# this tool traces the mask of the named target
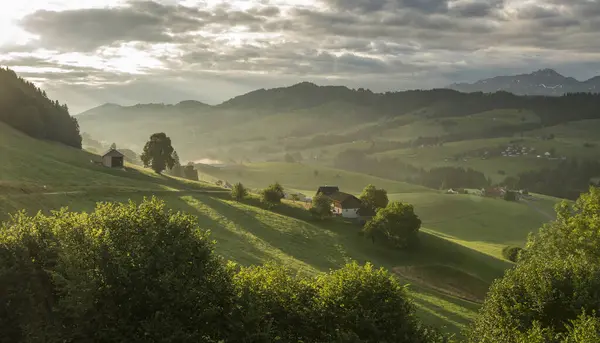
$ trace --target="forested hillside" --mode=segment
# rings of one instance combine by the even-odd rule
[[[67,105],[49,99],[45,92],[38,88],[33,84],[17,76],[15,72],[9,69],[0,68],[0,120],[17,129],[35,138],[59,142],[77,148],[81,148],[81,138],[77,120],[70,116]]]
[[[156,104],[129,106],[105,105],[86,112],[79,117],[83,130],[107,144],[115,142],[139,152],[149,132],[168,132],[178,147],[178,152],[183,159],[195,161],[208,159],[231,165],[258,162],[292,162],[340,168],[400,181],[406,181],[433,187],[486,187],[492,184],[517,185],[556,196],[574,198],[587,188],[590,175],[594,177],[597,170],[588,168],[585,173],[568,174],[569,179],[557,189],[557,183],[550,180],[539,183],[539,172],[544,169],[546,175],[553,174],[561,162],[584,164],[600,156],[600,146],[595,133],[600,121],[600,94],[576,93],[558,97],[542,96],[518,96],[504,91],[492,93],[466,93],[445,89],[376,93],[363,89],[352,89],[341,86],[321,86],[305,82],[290,87],[258,90],[234,98],[216,106],[190,102],[187,106]]]

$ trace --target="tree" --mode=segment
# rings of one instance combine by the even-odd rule
[[[505,276],[492,284],[482,308],[469,334],[469,342],[476,343],[519,342],[518,338],[536,327],[554,334],[567,334],[568,323],[583,313],[592,313],[600,308],[600,295],[597,290],[600,289],[600,265],[571,257],[566,259],[536,260],[519,260],[516,267],[506,272]]]
[[[377,189],[374,185],[370,184],[364,188],[360,196],[360,199],[366,207],[370,208],[374,211],[383,208],[387,206],[389,202],[386,190],[382,189]]]
[[[600,188],[590,187],[589,192],[582,194],[573,205],[564,201],[556,207],[557,219],[543,226],[535,236],[530,237],[526,246],[528,257],[540,259],[564,259],[570,256],[575,256],[583,260],[588,260],[600,264],[600,241],[598,213],[600,206]]]
[[[564,202],[557,207],[557,219],[541,228],[539,232],[529,238],[526,249],[519,253],[516,266],[507,272],[503,278],[495,281],[490,290],[478,317],[469,332],[469,342],[484,343],[506,342],[510,343],[549,342],[589,342],[580,337],[599,335],[594,318],[582,319],[581,315],[593,315],[600,307],[600,254],[600,234],[598,236],[600,199],[600,190],[592,187],[589,193],[581,195],[574,205]],[[581,331],[581,334],[573,335],[574,331]]]
[[[151,167],[158,175],[168,168],[173,168],[175,161],[172,155],[174,150],[171,144],[171,139],[164,133],[156,133],[151,136],[149,141],[145,145],[141,158],[145,167]]]
[[[182,342],[219,341],[229,326],[229,314],[234,307],[235,295],[231,276],[218,255],[213,252],[213,242],[208,233],[199,229],[195,216],[167,211],[164,203],[153,198],[138,204],[131,202],[127,204],[108,203],[99,205],[92,213],[72,213],[64,209],[47,216],[27,217],[22,213],[3,226],[0,233],[0,300],[4,307],[0,312],[0,324],[3,329],[1,342],[26,342],[28,337],[47,342],[140,342],[151,341]]]
[[[244,199],[248,194],[248,190],[244,187],[242,183],[238,182],[239,183],[234,184],[231,191],[232,198],[236,200],[236,201],[240,201]]]
[[[313,174],[316,178],[319,174],[319,171],[318,170],[314,170],[313,173]]]
[[[396,247],[404,249],[414,247],[418,241],[418,231],[421,225],[421,221],[415,213],[412,205],[394,201],[389,203],[385,208],[379,210],[375,216],[367,222],[363,230],[367,236],[372,238],[381,237]]]
[[[312,198],[312,206],[310,209],[311,214],[317,218],[322,220],[332,216],[332,202],[330,198],[322,194],[319,194]]]
[[[261,201],[271,206],[275,205],[280,203],[284,196],[283,187],[277,182],[267,187],[261,191]]]

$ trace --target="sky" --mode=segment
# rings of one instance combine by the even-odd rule
[[[332,84],[381,91],[443,87],[454,82],[473,82],[483,78],[532,72],[539,69],[552,68],[565,75],[584,80],[600,74],[600,0],[227,0],[152,0],[20,0],[3,2],[0,14],[0,66],[7,66],[44,89],[51,97],[69,105],[72,114],[109,102],[125,105],[141,103],[173,103],[191,99],[215,104],[255,89],[288,86],[304,80],[324,85]]]

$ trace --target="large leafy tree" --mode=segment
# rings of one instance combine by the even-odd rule
[[[163,202],[153,199],[138,204],[100,204],[91,214],[60,211],[48,217],[40,215],[33,217],[18,215],[0,229],[0,301],[0,325],[3,329],[0,342],[154,342],[215,342],[224,336],[229,326],[228,317],[234,302],[234,292],[231,276],[218,256],[213,253],[213,242],[205,231],[198,229],[196,217],[167,210]]]
[[[600,308],[600,238],[600,189],[591,188],[589,193],[581,195],[574,205],[570,205],[565,202],[557,207],[557,219],[543,227],[538,234],[530,237],[526,249],[520,255],[516,266],[493,284],[480,313],[469,333],[469,343],[489,343],[504,342],[508,343],[543,342],[553,343],[596,342],[600,336],[597,313]]]
[[[161,173],[167,168],[171,169],[175,164],[175,160],[173,157],[174,148],[172,147],[171,140],[165,133],[156,133],[151,135],[150,139],[145,146],[141,158],[145,167],[150,167],[157,173]]]
[[[388,205],[389,202],[386,190],[382,189],[377,189],[374,185],[370,184],[364,188],[360,196],[361,200],[365,206],[375,211],[379,209],[384,208]]]
[[[391,243],[398,248],[407,248],[412,247],[418,242],[418,232],[421,226],[421,221],[415,213],[412,205],[399,202],[391,202],[384,208],[378,211],[376,215],[370,220],[366,224],[363,230],[370,238],[380,237]]]

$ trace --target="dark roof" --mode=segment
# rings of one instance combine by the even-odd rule
[[[115,149],[110,149],[101,156],[104,157],[110,155],[116,157],[124,157],[124,155],[122,153]]]
[[[316,195],[321,194],[327,195],[328,196],[336,192],[339,192],[339,187],[335,186],[322,186],[320,187],[319,187],[317,192]]]
[[[356,197],[353,195],[347,193],[341,192],[336,192],[329,195],[327,196],[332,200],[340,204],[342,208],[360,208],[362,204],[361,200]]]

